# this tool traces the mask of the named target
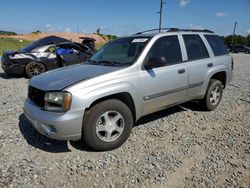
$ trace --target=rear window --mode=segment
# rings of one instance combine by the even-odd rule
[[[226,47],[226,46],[222,40],[222,38],[221,40],[218,36],[214,35],[204,35],[210,45],[215,56],[217,56],[224,55],[229,53]]]
[[[187,52],[188,58],[188,60],[196,60],[206,58],[210,57],[209,56],[208,52],[202,40],[199,35],[183,35],[183,37],[185,44]]]

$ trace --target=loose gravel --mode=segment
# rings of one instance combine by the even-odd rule
[[[57,141],[45,137],[36,132],[24,117],[22,107],[27,94],[28,79],[22,78],[13,78],[6,76],[0,67],[0,187],[120,187],[250,187],[250,67],[250,55],[240,54],[233,54],[235,65],[233,82],[225,89],[222,101],[218,108],[212,112],[203,112],[194,101],[168,109],[142,118],[133,129],[132,134],[126,143],[116,150],[105,152],[93,152],[80,142]]]

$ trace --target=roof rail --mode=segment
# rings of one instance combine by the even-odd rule
[[[183,29],[174,28],[170,29],[166,32],[173,32],[182,31],[197,32],[202,32],[211,33],[215,33],[213,31],[206,29]]]
[[[159,31],[159,27],[158,29],[154,29],[142,31],[135,34],[141,34],[153,31]],[[166,30],[176,29],[178,28],[161,28],[161,31]]]
[[[214,33],[213,31],[206,29],[201,30],[203,29],[187,29],[171,28],[161,28],[161,31],[171,32],[185,31],[194,32],[203,32],[210,33]],[[155,31],[159,31],[159,27],[158,29],[154,29],[143,31],[136,33],[137,35],[149,32]]]

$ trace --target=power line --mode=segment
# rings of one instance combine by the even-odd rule
[[[209,12],[203,11],[189,7],[187,8],[182,8],[182,11],[184,11],[190,14],[199,16],[201,18],[207,21],[210,21],[214,23],[215,22],[219,24],[219,22],[223,22],[228,25],[233,23],[235,21],[232,21],[228,19],[226,19],[222,17],[219,18],[221,19],[217,19],[213,16],[211,16],[211,12],[207,13]],[[172,2],[171,1],[170,5],[175,7],[176,8],[180,8],[177,5]]]

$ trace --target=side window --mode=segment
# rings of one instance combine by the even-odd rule
[[[165,57],[167,61],[168,64],[175,64],[181,62],[182,62],[182,56],[179,41],[177,36],[175,35],[173,36],[166,36],[159,39],[155,42],[151,48],[147,57],[146,60],[149,60],[149,58],[154,57]]]
[[[55,53],[56,51],[56,47],[55,46],[51,46],[45,51],[51,53]]]
[[[206,39],[210,45],[215,56],[217,56],[224,55],[229,53],[227,49],[227,48],[222,40],[222,38],[221,40],[218,36],[214,35],[204,35]]]
[[[209,56],[208,52],[202,40],[199,35],[183,35],[183,37],[185,44],[187,52],[188,60],[195,60],[199,59],[208,58]]]

